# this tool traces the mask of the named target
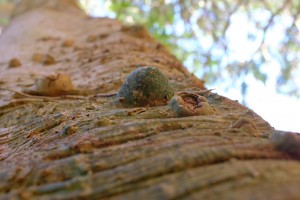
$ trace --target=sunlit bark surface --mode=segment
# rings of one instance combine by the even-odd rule
[[[205,89],[202,82],[189,73],[175,57],[169,54],[163,46],[149,36],[146,30],[139,26],[125,26],[114,20],[105,18],[93,19],[85,15],[72,1],[62,0],[43,1],[25,0],[17,9],[11,23],[4,31],[0,38],[0,161],[0,199],[72,199],[77,198],[96,199],[299,199],[300,171],[299,154],[280,143],[282,135],[252,111],[236,102]],[[197,116],[182,116],[174,114],[167,102],[162,106],[126,107],[114,94],[118,92],[127,75],[140,66],[154,66],[160,69],[168,78],[176,94],[199,94],[206,98],[213,111]],[[52,82],[62,75],[71,79],[72,84],[65,94],[48,93],[37,84],[46,76]],[[298,137],[295,133],[291,137],[298,141]],[[299,147],[299,143],[292,143],[293,147]]]

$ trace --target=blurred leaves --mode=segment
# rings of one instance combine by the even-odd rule
[[[85,10],[90,10],[96,2],[102,2],[114,13],[117,18],[127,24],[141,24],[147,27],[153,36],[169,48],[171,52],[184,62],[197,76],[204,79],[209,84],[226,84],[227,88],[242,82],[246,76],[251,76],[264,83],[268,82],[275,75],[277,81],[273,81],[278,92],[292,95],[300,96],[299,82],[297,78],[300,74],[300,32],[300,0],[255,0],[251,1],[245,0],[80,0],[81,5]],[[0,0],[0,3],[12,2],[12,0]]]
[[[9,2],[4,0],[0,0],[0,26],[3,25],[7,25],[9,21],[10,14],[13,8],[14,8],[14,4],[13,2]]]
[[[229,88],[238,80],[248,75],[252,76],[265,84],[268,80],[271,69],[279,66],[279,70],[277,74],[277,82],[276,87],[279,92],[299,96],[300,94],[296,81],[296,77],[293,75],[295,71],[299,71],[300,47],[300,21],[299,17],[300,11],[300,2],[297,0],[256,0],[252,1],[242,0],[217,0],[213,1],[201,0],[106,0],[110,2],[110,9],[116,13],[117,18],[126,23],[137,23],[145,25],[153,35],[169,48],[179,59],[185,61],[186,65],[193,66],[191,70],[204,79],[209,84],[224,83],[225,78]],[[227,81],[229,76],[232,81]]]

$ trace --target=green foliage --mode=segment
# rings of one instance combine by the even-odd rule
[[[0,25],[7,25],[9,20],[6,18],[0,18]]]
[[[265,83],[269,80],[272,68],[279,70],[276,87],[279,92],[300,96],[300,90],[296,82],[297,77],[296,71],[299,75],[300,51],[300,39],[299,35],[300,23],[300,0],[256,0],[252,1],[242,0],[217,0],[211,1],[199,0],[79,0],[84,10],[91,10],[96,3],[102,2],[113,12],[118,19],[128,24],[141,24],[147,27],[153,36],[165,45],[197,75],[209,84],[228,83],[227,89],[245,77],[250,75]],[[0,3],[15,2],[19,0],[0,0]],[[0,23],[7,23],[4,18]],[[232,81],[227,81],[229,76]]]
[[[145,25],[154,36],[164,44],[180,59],[193,66],[192,71],[206,80],[207,83],[211,84],[219,82],[222,83],[232,76],[232,80],[228,88],[238,80],[250,74],[258,80],[264,82],[268,81],[268,74],[274,62],[280,66],[281,70],[278,75],[277,90],[284,93],[295,95],[300,95],[300,92],[295,82],[294,71],[299,70],[300,48],[299,27],[300,2],[297,0],[286,0],[282,1],[260,0],[251,1],[241,0],[237,1],[227,0],[206,1],[202,0],[161,0],[157,1],[151,0],[107,0],[111,3],[110,9],[116,13],[117,18],[127,23],[137,23]]]

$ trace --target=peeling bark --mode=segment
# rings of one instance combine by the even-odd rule
[[[137,26],[128,27],[115,20],[104,18],[92,19],[79,10],[71,0],[58,0],[44,1],[24,0],[16,9],[15,16],[0,38],[0,160],[0,199],[173,199],[299,199],[298,187],[300,183],[299,162],[299,139],[297,134],[291,133],[287,136],[280,134],[254,112],[236,102],[205,89],[202,82],[187,71],[183,65],[141,27]],[[202,115],[194,114],[180,117],[173,113],[168,103],[158,106],[127,107],[113,103],[127,75],[140,66],[154,66],[165,74],[176,95],[183,95],[191,108],[197,108],[207,104],[213,111]],[[66,74],[72,82],[72,93],[53,95],[39,92],[36,84],[38,79],[55,74]],[[52,56],[55,61],[50,65],[38,61],[36,54]],[[22,64],[17,67],[11,67],[11,59],[16,59]],[[286,141],[293,146],[289,148],[284,145]],[[187,96],[197,97],[188,100]]]

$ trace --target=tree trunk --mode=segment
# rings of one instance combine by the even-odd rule
[[[13,19],[0,38],[0,89],[0,199],[183,199],[299,199],[298,188],[300,184],[299,161],[299,136],[293,132],[285,134],[275,130],[265,121],[252,111],[236,102],[205,89],[202,82],[189,73],[175,57],[169,54],[165,47],[154,40],[142,26],[124,26],[118,21],[106,18],[93,19],[85,15],[75,4],[73,0],[23,0],[15,10]],[[172,89],[162,84],[145,93],[145,89],[164,81],[148,81],[148,76],[139,77],[143,70],[157,70],[166,76]],[[134,92],[125,87],[131,81],[136,81],[138,86]],[[130,102],[120,88],[136,98]],[[158,96],[166,91],[173,96]],[[144,68],[151,65],[157,68]],[[126,79],[131,71],[135,72]],[[141,96],[148,97],[142,101]]]

